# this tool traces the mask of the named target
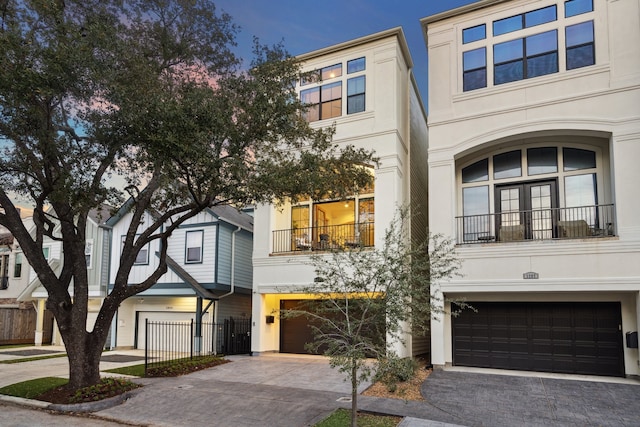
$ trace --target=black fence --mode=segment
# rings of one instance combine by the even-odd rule
[[[324,251],[350,249],[361,247],[370,247],[374,246],[374,222],[362,222],[353,224],[307,227],[293,229],[273,230],[273,253],[320,251]]]
[[[478,244],[532,240],[569,239],[582,239],[615,236],[614,211],[614,204],[566,208],[555,208],[521,211],[504,212],[492,214],[456,217],[458,244]]]
[[[192,359],[199,356],[216,355],[249,354],[251,350],[250,331],[251,319],[237,319],[229,318],[220,323],[197,323],[192,320],[188,322],[150,321],[147,319],[145,325],[145,375],[148,369],[168,365],[179,359]]]

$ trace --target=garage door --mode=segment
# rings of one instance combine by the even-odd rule
[[[167,326],[159,330],[153,338],[150,337],[152,344],[150,349],[157,350],[164,350],[170,347],[179,348],[189,348],[190,339],[190,325],[191,321],[195,319],[195,313],[183,312],[138,312],[136,329],[137,335],[137,349],[145,349],[146,333],[145,326],[147,318],[151,322],[166,322],[172,324],[184,324],[186,327],[174,326]],[[206,323],[210,321],[206,312],[202,321]]]
[[[460,316],[452,318],[453,350],[453,365],[550,372],[616,376],[624,376],[623,351],[620,303],[500,303],[470,302],[479,311],[464,310]]]
[[[310,354],[305,347],[306,343],[309,343],[313,341],[312,329],[309,326],[309,319],[305,316],[293,317],[295,318],[281,319],[280,328],[280,353]],[[282,300],[280,306],[281,310],[290,310],[299,308],[301,302],[297,300]]]

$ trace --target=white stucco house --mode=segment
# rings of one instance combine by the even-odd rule
[[[316,71],[318,78],[313,81],[302,79],[296,84],[302,101],[313,106],[306,116],[312,127],[337,126],[333,142],[372,149],[380,160],[378,166],[368,165],[375,179],[374,186],[345,200],[328,199],[317,201],[303,199],[286,203],[282,206],[258,205],[255,211],[253,262],[254,271],[252,315],[252,353],[257,354],[265,352],[306,353],[304,344],[312,339],[304,317],[283,320],[273,313],[281,308],[292,308],[299,300],[312,298],[303,291],[304,286],[314,282],[315,274],[308,262],[310,254],[336,248],[347,248],[357,245],[372,247],[382,244],[384,231],[393,219],[398,207],[410,203],[419,211],[426,212],[427,193],[426,164],[427,139],[425,114],[412,71],[412,61],[402,29],[395,28],[298,56],[304,71]],[[398,353],[405,356],[423,353],[428,349],[428,339],[406,339],[406,345],[399,345]],[[426,237],[426,214],[412,221],[412,234]]]
[[[478,312],[465,311],[459,318],[444,314],[431,322],[431,356],[433,364],[617,376],[640,375],[637,335],[640,324],[640,213],[640,44],[640,3],[634,0],[483,0],[421,20],[429,57],[429,230],[456,238],[458,254],[463,261],[463,277],[438,284],[440,292],[449,299],[465,298]]]

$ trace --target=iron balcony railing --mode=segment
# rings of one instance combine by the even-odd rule
[[[457,244],[476,244],[535,240],[599,238],[615,235],[614,212],[614,204],[566,208],[555,208],[520,211],[514,211],[480,215],[460,216],[456,218]]]
[[[374,246],[374,223],[372,222],[338,225],[295,228],[295,229],[273,230],[273,249],[272,253],[302,253],[312,251],[324,251]]]

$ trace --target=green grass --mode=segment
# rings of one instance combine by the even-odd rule
[[[140,377],[144,377],[145,371],[144,373],[145,365],[143,364],[136,365],[129,366],[123,367],[106,370],[103,372],[115,373],[125,375],[135,376]]]
[[[68,379],[55,377],[44,377],[36,379],[13,384],[0,388],[0,394],[13,396],[31,399],[53,388],[62,386],[68,383]]]
[[[37,356],[25,358],[14,359],[4,360],[0,361],[0,364],[12,364],[19,363],[28,362],[47,359],[63,357],[67,357],[67,353],[61,353],[63,354],[49,355]]]
[[[359,413],[358,416],[358,426],[363,427],[395,427],[400,423],[401,419],[400,417],[386,416]],[[331,415],[315,425],[315,427],[349,427],[351,424],[351,411],[346,409],[338,409],[331,414]]]

